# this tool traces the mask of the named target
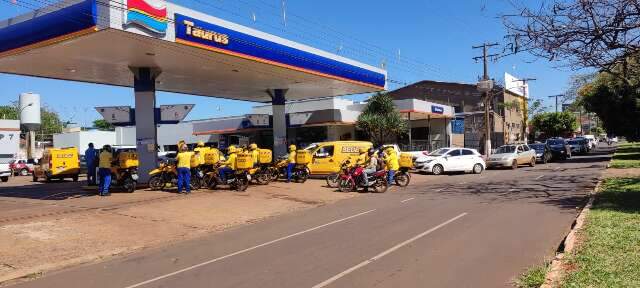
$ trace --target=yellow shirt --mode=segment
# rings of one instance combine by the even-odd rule
[[[194,149],[194,152],[200,152],[197,154],[199,165],[204,165],[205,163],[205,153],[210,149],[206,147],[199,147]]]
[[[386,169],[389,170],[398,170],[399,168],[399,162],[398,158],[397,153],[393,152],[391,154],[386,156],[384,159],[386,162]]]
[[[296,162],[296,151],[293,151],[289,153],[288,158],[288,163],[295,164]]]
[[[259,159],[259,153],[258,149],[254,149],[256,150],[252,150],[251,153],[253,160],[254,164],[257,164]]]
[[[111,168],[112,164],[113,156],[111,152],[106,151],[102,151],[99,156],[99,168]]]
[[[236,153],[231,153],[233,154],[229,154],[227,158],[222,164],[227,167],[232,168],[230,169],[235,170],[236,168]]]
[[[191,168],[191,159],[193,155],[193,152],[181,152],[177,154],[176,158],[178,163],[177,162],[177,167],[180,168]]]

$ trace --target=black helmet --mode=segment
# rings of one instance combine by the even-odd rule
[[[371,148],[368,150],[368,155],[371,156],[374,154],[375,154],[375,149]]]

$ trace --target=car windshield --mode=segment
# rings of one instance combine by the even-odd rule
[[[496,152],[497,154],[510,153],[514,153],[516,149],[516,146],[502,146],[498,148]]]
[[[10,164],[14,162],[15,160],[8,158],[0,158],[0,164]]]
[[[442,148],[440,149],[439,149],[430,153],[429,156],[441,156],[445,154],[449,151],[450,151],[450,149]]]
[[[552,140],[547,140],[547,144],[552,145],[561,145],[563,144],[563,140],[554,139]]]
[[[529,145],[529,147],[537,151],[542,152],[544,151],[545,145],[543,144],[533,144]]]
[[[318,144],[316,143],[312,143],[314,144],[311,144],[305,148],[304,149],[304,150],[311,151],[315,150],[318,146]]]

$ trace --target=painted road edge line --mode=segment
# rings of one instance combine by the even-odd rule
[[[225,255],[217,258],[213,259],[197,264],[166,274],[141,282],[125,287],[126,288],[133,288],[138,287],[183,273],[209,264],[220,261],[227,258],[248,252],[269,245],[316,230],[335,224],[349,220],[372,212],[377,209],[372,209],[360,213],[343,218],[324,224],[295,233],[270,241]]]
[[[416,199],[414,198],[410,198],[406,199],[399,202],[403,203]]]
[[[321,288],[331,284],[336,281],[345,276],[375,261],[405,246],[445,226],[469,214],[465,212],[438,225],[413,237],[386,250],[377,255],[354,266],[324,281],[312,287],[313,288]]]
[[[537,177],[534,179],[538,180],[544,177],[544,175],[541,175]]]

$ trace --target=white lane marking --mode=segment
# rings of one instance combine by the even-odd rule
[[[518,190],[514,188],[513,189],[509,189],[509,192],[513,192]]]
[[[138,287],[182,273],[228,258],[241,254],[278,242],[303,234],[316,230],[335,224],[357,217],[370,213],[377,209],[373,209],[343,218],[321,225],[299,232],[286,236],[267,242],[245,249],[213,259],[194,265],[185,268],[180,270],[163,275],[138,283],[125,287],[126,288],[133,288]]]
[[[402,200],[401,203],[403,203],[416,199],[414,198],[407,198],[409,199]]]
[[[537,177],[534,179],[538,180],[544,177],[544,175],[541,175]]]
[[[312,288],[320,288],[325,287],[345,276],[393,252],[433,232],[441,228],[446,225],[451,223],[468,214],[465,212],[438,225],[407,240],[403,242],[398,244],[387,250],[346,270],[316,285]]]
[[[443,188],[435,190],[436,192],[440,192],[446,189],[447,188]]]

